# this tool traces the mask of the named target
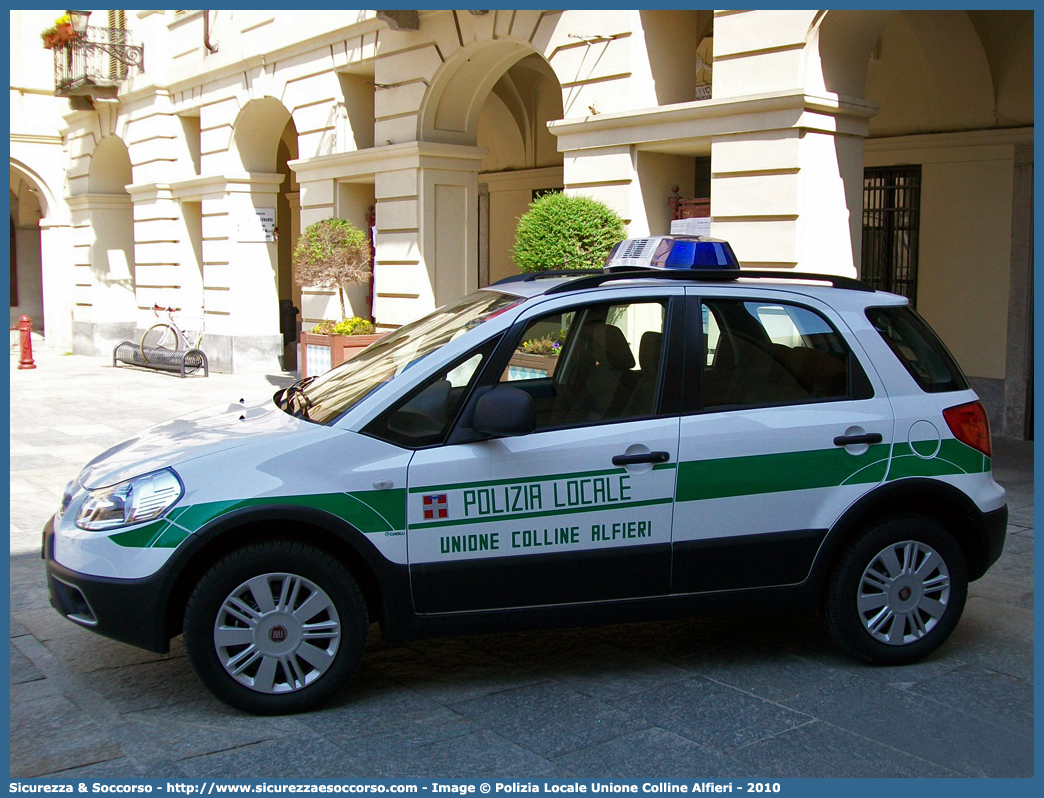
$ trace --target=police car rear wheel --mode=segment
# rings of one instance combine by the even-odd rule
[[[959,545],[943,526],[927,517],[903,514],[873,525],[843,553],[834,572],[827,592],[825,612],[828,629],[841,647],[853,655],[876,664],[899,665],[915,662],[938,648],[954,629],[962,613],[967,594],[967,572],[964,557]]]
[[[342,563],[320,549],[289,541],[270,541],[238,549],[215,563],[199,582],[187,605],[184,624],[185,643],[190,662],[204,684],[219,698],[232,706],[256,714],[275,714],[304,711],[324,701],[346,683],[362,659],[368,627],[365,604],[355,579]]]

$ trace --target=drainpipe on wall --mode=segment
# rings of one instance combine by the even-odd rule
[[[210,40],[210,33],[209,10],[204,10],[203,24],[204,26],[204,44],[209,53],[214,55],[218,50],[218,44],[212,44]]]

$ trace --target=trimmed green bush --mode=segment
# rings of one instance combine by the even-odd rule
[[[613,246],[625,238],[624,221],[606,204],[589,197],[555,192],[543,196],[531,203],[527,212],[519,219],[512,256],[521,271],[526,272],[567,269],[602,268]]]
[[[331,218],[316,222],[308,226],[299,237],[292,258],[295,281],[299,286],[337,288],[340,302],[342,321],[346,316],[344,292],[349,285],[367,283],[371,273],[371,248],[366,235],[346,220]]]

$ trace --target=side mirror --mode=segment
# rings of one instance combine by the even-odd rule
[[[497,386],[481,397],[477,402],[471,427],[479,433],[499,437],[525,435],[533,432],[536,427],[531,395],[519,389],[505,386]]]

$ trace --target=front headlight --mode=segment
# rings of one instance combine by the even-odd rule
[[[64,491],[61,503],[55,517],[59,519],[63,516],[70,506],[72,499],[77,487],[76,481],[74,480],[68,483]]]
[[[157,518],[179,499],[183,490],[180,482],[171,470],[164,470],[144,475],[113,486],[91,491],[78,512],[75,523],[81,529],[92,531],[105,530],[142,523]]]

